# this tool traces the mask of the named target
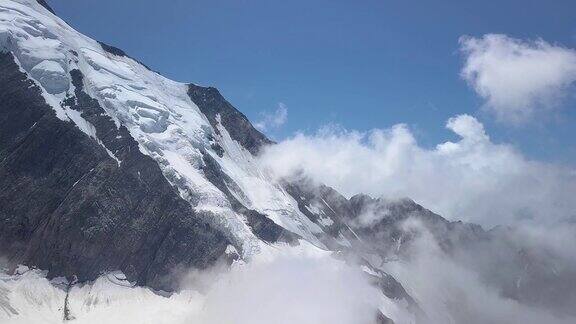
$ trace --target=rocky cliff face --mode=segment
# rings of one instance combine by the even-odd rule
[[[180,197],[164,177],[157,164],[138,150],[138,145],[124,127],[118,129],[97,103],[82,91],[82,77],[78,71],[73,71],[76,96],[71,108],[76,110],[95,127],[97,133],[106,147],[113,148],[121,163],[110,157],[105,148],[83,133],[71,123],[60,120],[46,103],[39,88],[22,73],[9,52],[0,55],[0,137],[2,141],[0,148],[0,220],[0,249],[11,259],[50,270],[56,275],[77,276],[84,280],[94,278],[105,270],[120,269],[141,284],[168,289],[171,283],[163,281],[163,275],[176,266],[206,267],[215,261],[224,251],[228,242],[222,234],[211,227],[195,213],[189,204]]]

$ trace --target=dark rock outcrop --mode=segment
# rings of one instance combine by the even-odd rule
[[[389,318],[383,314],[382,314],[379,310],[376,316],[376,323],[379,324],[394,324],[394,321]]]
[[[217,125],[220,123],[228,132],[232,138],[238,142],[255,156],[263,145],[272,144],[269,139],[253,127],[247,117],[230,104],[220,93],[215,87],[204,87],[192,84],[188,84],[188,93],[192,101],[199,107],[201,111],[208,119],[213,128],[218,131]]]

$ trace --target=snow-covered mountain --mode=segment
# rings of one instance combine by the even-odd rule
[[[262,145],[271,142],[260,133],[214,89],[171,81],[125,55],[122,51],[100,43],[78,33],[44,7],[33,1],[3,1],[1,5],[1,38],[4,87],[11,91],[3,91],[4,119],[11,127],[3,127],[3,173],[10,177],[2,182],[9,188],[3,195],[5,212],[31,198],[39,203],[33,210],[10,214],[9,226],[4,229],[17,237],[2,236],[15,244],[17,240],[27,244],[48,245],[61,237],[38,237],[45,233],[61,230],[72,219],[85,230],[74,241],[85,241],[89,236],[96,242],[114,240],[131,232],[142,232],[146,224],[163,222],[172,213],[175,222],[205,223],[209,225],[190,224],[190,226],[207,226],[215,242],[203,254],[221,254],[230,242],[246,259],[262,249],[263,241],[276,241],[284,231],[292,233],[322,248],[316,236],[323,231],[299,211],[297,203],[280,185],[274,184],[256,164],[253,156]],[[18,161],[34,142],[47,153],[31,152],[39,161],[28,160],[29,170]],[[167,240],[176,230],[155,228]],[[129,246],[136,248],[146,237],[130,238]],[[80,253],[69,251],[75,255],[86,255],[91,246],[85,246]],[[38,260],[33,252],[28,249],[26,260]],[[60,258],[44,250],[43,255],[52,260]],[[35,173],[24,178],[17,170]],[[122,221],[127,228],[117,228],[117,221]],[[165,205],[176,210],[167,214]],[[39,214],[52,216],[37,220]],[[61,132],[68,134],[68,140],[64,140]],[[28,228],[36,228],[33,234]]]
[[[484,243],[507,235],[497,231],[488,232],[476,225],[448,221],[408,199],[391,201],[358,195],[348,199],[329,187],[302,179],[277,179],[258,163],[258,154],[265,146],[274,144],[260,132],[214,88],[169,80],[118,49],[92,39],[76,31],[57,16],[43,0],[0,0],[0,257],[6,258],[9,268],[0,280],[0,318],[18,319],[24,308],[35,307],[38,316],[68,316],[66,312],[79,313],[99,307],[103,298],[109,304],[123,298],[170,305],[168,300],[190,307],[194,303],[184,292],[168,297],[157,294],[158,290],[173,292],[181,286],[179,272],[189,269],[208,269],[224,260],[227,265],[274,257],[287,246],[296,246],[304,253],[328,254],[345,263],[358,266],[380,294],[380,307],[374,307],[374,317],[384,324],[392,318],[398,323],[422,322],[428,317],[417,296],[389,274],[386,264],[392,259],[401,258],[418,236],[404,225],[413,218],[429,229],[444,251],[457,254],[462,246],[480,249]],[[525,286],[506,287],[510,295],[521,301]],[[519,249],[512,242],[501,243],[512,256]],[[523,259],[510,266],[524,267]],[[538,278],[547,276],[546,272],[538,270]],[[19,264],[47,271],[32,270]],[[518,278],[505,278],[507,283]]]

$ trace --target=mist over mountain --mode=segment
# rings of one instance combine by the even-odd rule
[[[260,132],[286,121],[286,107],[280,104],[278,116],[268,116],[254,124],[215,88],[169,80],[116,47],[94,40],[69,26],[42,0],[0,0],[0,322],[5,323],[204,323],[209,324],[314,323],[573,323],[576,319],[576,255],[571,249],[576,238],[573,195],[576,185],[573,169],[531,161],[509,146],[492,142],[479,121],[465,114],[449,119],[447,127],[461,137],[461,141],[441,143],[433,150],[421,149],[405,125],[366,134],[349,131],[327,130],[314,135],[301,134],[275,142]]]

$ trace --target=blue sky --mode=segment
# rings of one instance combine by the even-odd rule
[[[50,4],[60,16],[78,30],[94,38],[119,47],[171,79],[215,86],[239,109],[254,121],[261,120],[263,112],[273,112],[281,101],[288,109],[288,121],[279,128],[268,131],[274,138],[281,139],[299,130],[311,132],[326,124],[337,123],[348,129],[364,130],[389,127],[398,123],[408,123],[421,145],[430,146],[457,137],[443,127],[447,119],[457,114],[469,113],[481,121],[494,141],[512,143],[532,158],[572,164],[576,161],[576,114],[572,98],[563,101],[550,120],[535,120],[523,125],[511,125],[496,121],[493,115],[479,110],[484,103],[459,75],[464,62],[457,39],[464,34],[479,37],[488,33],[499,33],[520,39],[541,38],[550,43],[576,49],[575,2],[571,1],[361,1],[186,1],[182,0],[160,1],[82,1],[50,0]]]

